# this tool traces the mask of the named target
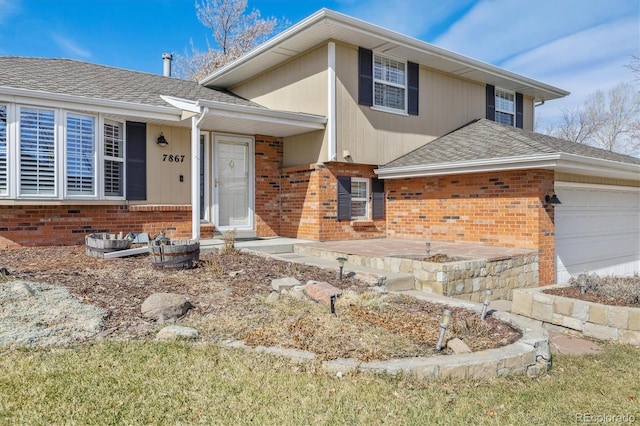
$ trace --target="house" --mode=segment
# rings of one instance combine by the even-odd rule
[[[47,244],[80,244],[89,232],[157,232],[164,228],[172,238],[211,238],[215,232],[234,229],[264,237],[278,235],[323,241],[391,237],[456,241],[539,250],[539,284],[549,284],[585,270],[609,273],[630,273],[640,271],[640,160],[533,133],[536,105],[569,95],[566,91],[324,8],[198,83],[63,59],[0,57],[0,247]],[[552,204],[554,194],[563,204]]]

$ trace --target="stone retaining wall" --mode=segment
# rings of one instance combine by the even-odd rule
[[[549,344],[548,333],[533,321],[504,312],[493,312],[493,317],[510,324],[522,333],[522,337],[515,343],[502,347],[468,354],[450,355],[437,355],[429,357],[420,357],[364,362],[354,359],[340,359],[325,361],[321,364],[326,370],[336,373],[345,373],[351,371],[374,371],[389,374],[407,374],[422,379],[432,380],[441,379],[485,379],[512,374],[525,374],[531,377],[536,377],[545,373],[550,366],[551,358]],[[316,360],[315,354],[308,351],[275,347],[257,346],[257,351],[285,357],[301,362]],[[412,292],[413,296],[433,302],[479,310],[479,305],[435,295],[419,294]],[[251,349],[243,341],[236,341],[225,344],[229,347]]]
[[[544,293],[543,291],[547,289],[567,287],[566,283],[542,288],[522,289],[514,290],[513,297],[512,312],[533,319],[567,328],[578,332],[585,336],[599,339],[640,346],[640,308],[604,305],[599,303],[585,301]]]
[[[415,278],[415,289],[476,302],[481,301],[485,290],[489,289],[493,291],[492,299],[502,299],[511,300],[513,290],[517,288],[538,287],[538,254],[534,252],[527,254],[497,259],[470,259],[444,263],[428,262],[413,258],[396,256],[378,257],[340,253],[302,245],[296,245],[294,249],[296,253],[311,256],[334,260],[338,257],[346,257],[348,263],[359,265],[370,268],[398,273],[412,274]]]

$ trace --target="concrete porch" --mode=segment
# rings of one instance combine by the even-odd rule
[[[267,253],[285,261],[338,269],[337,257],[343,257],[347,259],[344,269],[345,274],[356,273],[391,290],[419,290],[477,302],[482,300],[483,293],[488,289],[492,290],[494,300],[501,299],[511,300],[513,288],[538,287],[538,252],[526,249],[486,246],[474,244],[430,241],[430,255],[441,254],[454,259],[446,262],[433,262],[426,260],[426,240],[378,239],[321,242],[289,238],[274,237],[270,238],[237,238],[235,248]],[[223,239],[201,241],[201,249],[206,251],[223,246]]]

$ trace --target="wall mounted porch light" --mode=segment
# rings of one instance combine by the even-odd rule
[[[159,138],[158,136],[157,140],[157,144],[162,147],[164,147],[168,145],[169,143],[161,131]]]
[[[445,333],[450,323],[451,317],[451,311],[447,309],[446,308],[443,312],[443,316],[442,321],[440,324],[440,332],[438,340],[436,346],[436,351],[441,351],[444,339]]]
[[[548,204],[562,204],[555,193],[555,192],[551,194],[553,195],[546,194],[545,197],[545,202]]]

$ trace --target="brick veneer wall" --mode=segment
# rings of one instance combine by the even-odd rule
[[[130,206],[124,205],[46,205],[31,205],[29,206],[0,206],[0,249],[27,246],[66,245],[84,244],[84,237],[93,232],[125,233],[132,232],[147,232],[152,236],[166,228],[168,237],[176,239],[189,239],[191,235],[191,207],[187,205],[173,205],[169,206],[147,205]]]
[[[374,166],[368,165],[332,162],[328,163],[283,168],[281,178],[282,190],[281,194],[282,206],[281,223],[280,228],[282,236],[310,239],[324,241],[351,239],[381,238],[385,236],[385,220],[337,220],[337,176],[345,176],[371,178],[376,176],[373,172]]]
[[[280,235],[280,215],[281,207],[280,190],[281,186],[280,177],[280,169],[282,165],[283,155],[283,143],[282,138],[278,138],[259,135],[255,137],[255,212],[254,216],[255,228],[257,235],[261,237],[275,236]]]
[[[544,195],[553,190],[555,172],[544,170],[526,170],[436,177],[397,179],[384,181],[388,197],[386,209],[387,221],[387,236],[393,238],[423,238],[427,240],[480,243],[486,245],[537,249],[539,253],[539,278],[541,286],[555,282],[555,253],[553,207],[545,206]]]

